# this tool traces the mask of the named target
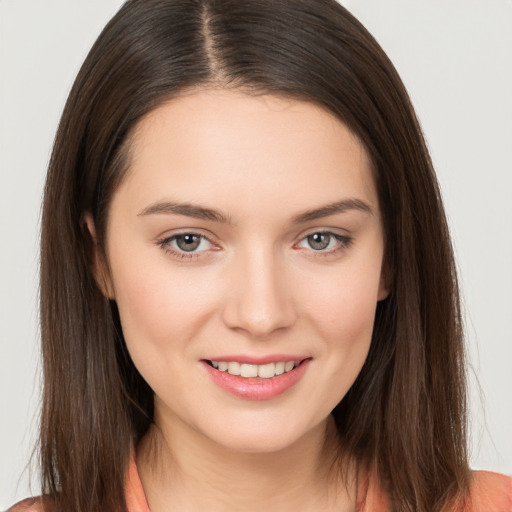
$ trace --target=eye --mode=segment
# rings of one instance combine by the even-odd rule
[[[157,242],[166,251],[178,257],[190,257],[195,254],[203,252],[212,249],[213,245],[205,236],[195,233],[181,233],[166,238]]]
[[[174,236],[170,243],[180,250],[186,252],[193,252],[200,248],[203,250],[205,249],[204,245],[208,245],[210,243],[203,237],[192,233],[183,234]]]
[[[329,253],[347,247],[351,242],[351,238],[349,237],[330,232],[321,231],[319,232],[315,232],[306,236],[299,242],[298,247],[302,248],[311,249],[317,252],[325,252]]]

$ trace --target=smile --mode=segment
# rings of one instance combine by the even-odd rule
[[[287,359],[279,361],[261,361],[241,362],[233,359],[229,361],[221,360],[201,360],[203,367],[214,383],[223,390],[239,398],[251,400],[266,400],[274,398],[293,388],[302,378],[313,358],[307,357],[293,360]]]
[[[268,379],[288,372],[294,369],[298,365],[293,361],[284,361],[259,365],[257,364],[252,364],[242,363],[234,361],[230,362],[224,361],[211,361],[212,366],[222,372],[226,372],[231,375],[238,376],[245,378],[253,378]]]

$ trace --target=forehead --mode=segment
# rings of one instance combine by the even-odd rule
[[[272,95],[252,96],[239,91],[213,90],[199,90],[180,95],[155,109],[139,122],[131,138],[129,171],[119,190],[123,195],[130,194],[130,202],[142,208],[149,202],[165,198],[194,200],[204,202],[214,201],[219,208],[224,201],[231,207],[235,198],[241,210],[273,201],[285,208],[304,208],[304,201],[309,206],[338,200],[343,197],[355,196],[378,206],[371,163],[363,146],[347,127],[332,114],[315,104]]]

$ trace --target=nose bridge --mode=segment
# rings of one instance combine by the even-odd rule
[[[290,326],[294,322],[295,315],[290,298],[290,291],[287,285],[287,281],[282,262],[278,253],[272,246],[254,246],[239,251],[235,258],[232,269],[232,279],[230,280],[231,292],[224,311],[226,324],[230,327],[245,330],[253,336],[263,337],[276,330]]]

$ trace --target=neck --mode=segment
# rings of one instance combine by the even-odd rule
[[[263,509],[268,512],[288,510],[355,510],[355,471],[341,471],[336,461],[336,455],[339,451],[334,421],[330,418],[313,429],[292,445],[278,451],[259,453],[238,452],[219,445],[189,429],[174,428],[172,432],[158,426],[152,427],[137,447],[137,459],[139,471],[148,502],[152,512],[167,511],[170,503],[176,511],[206,510],[210,512],[243,510],[249,512]]]

